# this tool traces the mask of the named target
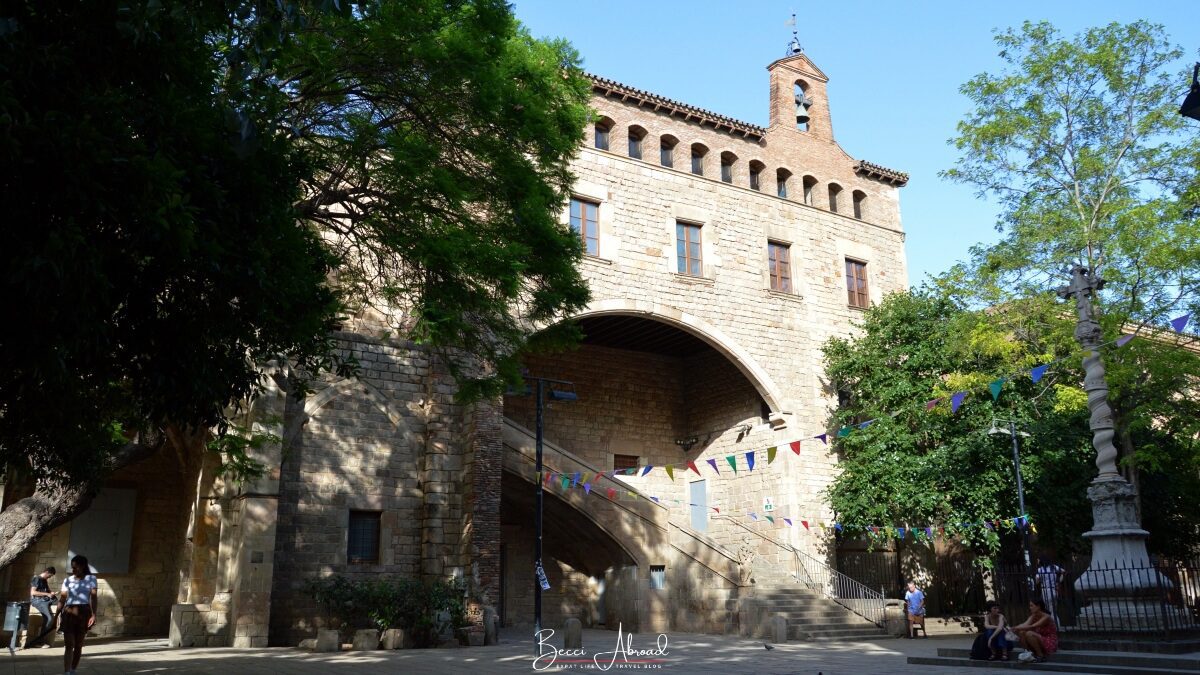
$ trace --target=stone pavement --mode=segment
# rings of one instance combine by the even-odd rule
[[[486,675],[493,673],[534,673],[534,643],[524,630],[504,629],[500,644],[492,647],[313,654],[290,648],[241,649],[223,648],[168,649],[165,639],[141,639],[101,642],[86,646],[78,675],[188,674],[257,675],[277,674],[436,675],[455,673]],[[864,642],[793,642],[764,649],[763,642],[731,636],[669,633],[665,655],[630,655],[628,663],[618,656],[611,673],[653,669],[680,674],[703,673],[739,674],[872,675],[936,674],[940,669],[906,664],[907,656],[935,656],[938,647],[970,647],[968,638],[940,638],[910,640],[889,638]],[[19,652],[13,657],[0,650],[0,675],[55,675],[62,672],[62,648]],[[554,666],[543,660],[541,672],[603,672],[590,661],[599,652],[609,652],[600,662],[607,666],[617,645],[617,632],[588,629],[583,634],[587,665],[564,663],[575,656],[562,656]],[[633,650],[654,650],[658,634],[637,634],[632,637]],[[551,642],[561,646],[561,633]]]

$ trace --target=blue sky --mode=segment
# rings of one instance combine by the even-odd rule
[[[874,2],[855,0],[834,2],[669,0],[515,0],[515,13],[536,37],[566,37],[579,51],[590,72],[752,123],[767,125],[767,65],[784,54],[792,32],[785,24],[794,8],[800,41],[807,55],[830,77],[828,92],[836,140],[853,156],[910,173],[910,182],[901,192],[902,215],[906,231],[910,284],[914,285],[965,258],[972,244],[995,241],[996,206],[974,196],[972,189],[941,180],[936,173],[953,165],[957,152],[946,143],[970,106],[958,88],[973,75],[1001,68],[992,30],[1046,19],[1068,34],[1114,21],[1125,22],[1141,19],[1163,24],[1173,41],[1184,46],[1190,63],[1200,51],[1200,2],[1025,1],[995,2]],[[1189,82],[1180,80],[1180,101]]]

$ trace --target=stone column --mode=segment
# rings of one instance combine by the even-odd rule
[[[480,401],[472,406],[468,412],[469,421],[467,475],[464,503],[467,564],[470,571],[468,583],[468,617],[472,624],[483,626],[488,608],[494,613],[500,596],[500,513],[503,448],[502,430],[503,420],[502,401]]]
[[[1112,412],[1107,402],[1108,390],[1100,351],[1102,332],[1094,313],[1093,299],[1105,283],[1086,268],[1077,266],[1072,271],[1072,283],[1058,290],[1059,297],[1075,299],[1078,316],[1075,336],[1084,351],[1085,383],[1098,473],[1087,493],[1092,505],[1094,524],[1083,536],[1091,541],[1093,550],[1088,568],[1075,583],[1075,589],[1091,602],[1080,611],[1078,627],[1093,630],[1128,630],[1153,632],[1163,630],[1167,620],[1161,596],[1173,584],[1150,566],[1146,543],[1149,533],[1141,527],[1136,505],[1136,490],[1117,470],[1117,451],[1112,442],[1114,428]],[[1176,625],[1180,617],[1174,617],[1171,624]]]

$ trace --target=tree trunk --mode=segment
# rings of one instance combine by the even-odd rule
[[[46,533],[71,520],[88,508],[105,481],[101,476],[89,481],[65,486],[39,485],[33,495],[19,500],[0,511],[0,570],[10,564],[22,553],[37,542]],[[151,444],[129,443],[116,453],[110,466],[115,470],[147,458],[162,447],[163,442],[161,437]]]

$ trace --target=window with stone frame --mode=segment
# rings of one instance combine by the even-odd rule
[[[669,135],[665,135],[660,138],[660,164],[665,167],[673,167],[673,157],[676,145],[678,144],[678,140]]]
[[[790,265],[790,245],[773,241],[768,241],[768,257],[770,284],[770,290],[788,293],[792,292]]]
[[[609,143],[610,133],[613,125],[612,121],[606,118],[598,122],[594,126],[594,147],[603,150],[609,150]]]
[[[766,166],[756,160],[754,160],[749,163],[749,185],[750,189],[758,191],[761,189],[761,179],[762,173]]]
[[[699,277],[703,276],[701,237],[701,225],[677,221],[677,273],[685,275]]]
[[[705,157],[709,149],[700,143],[696,143],[691,146],[691,173],[704,176],[704,167]]]
[[[864,218],[866,199],[866,194],[860,190],[856,190],[852,193],[853,211],[854,218],[862,220]]]
[[[624,470],[634,468],[640,467],[640,459],[638,455],[614,454],[612,470]]]
[[[848,303],[850,307],[865,309],[870,305],[866,266],[867,263],[847,258],[845,262]]]
[[[627,139],[628,143],[628,156],[635,159],[643,159],[643,154],[642,150],[643,144],[643,140],[646,136],[646,132],[643,128],[636,126],[629,127]]]
[[[828,197],[829,211],[833,213],[839,213],[839,197],[842,190],[841,186],[831,183],[828,187]]]
[[[572,198],[570,202],[570,228],[580,236],[585,254],[592,256],[598,256],[599,229],[598,220],[599,204],[579,198]]]
[[[381,519],[381,512],[375,511],[357,511],[351,510],[349,516],[347,562],[351,564],[375,564],[379,563]]]

